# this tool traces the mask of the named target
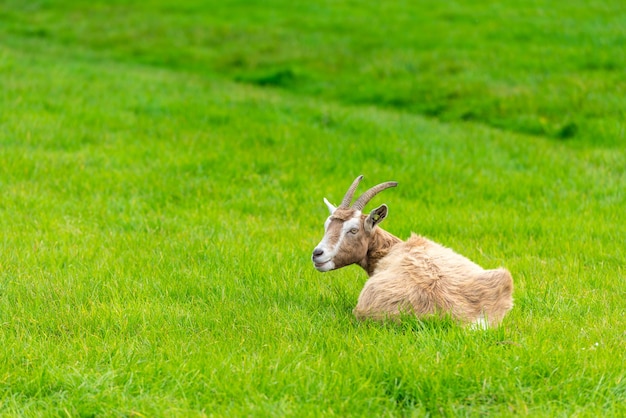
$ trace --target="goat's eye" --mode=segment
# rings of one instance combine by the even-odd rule
[[[358,228],[353,228],[348,231],[352,234],[356,234],[358,232]]]

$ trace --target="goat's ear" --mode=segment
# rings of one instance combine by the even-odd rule
[[[384,204],[379,207],[375,209],[369,214],[365,220],[365,228],[368,233],[378,224],[384,219],[385,219],[388,213],[388,207]]]
[[[331,215],[335,212],[337,208],[332,204],[325,198],[324,197],[324,202],[327,206]]]

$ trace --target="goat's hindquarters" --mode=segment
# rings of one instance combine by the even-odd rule
[[[504,316],[512,307],[512,296],[513,285],[510,273],[506,269],[485,270],[464,257],[447,248],[421,237],[413,236],[409,241],[394,248],[380,263],[377,269],[364,286],[353,314],[358,318],[380,320],[394,318],[404,313],[414,314],[419,317],[434,315],[449,315],[465,323],[477,322],[481,327],[498,325]]]

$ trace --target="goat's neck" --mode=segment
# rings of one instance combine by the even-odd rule
[[[366,257],[358,264],[367,272],[368,276],[372,276],[376,268],[379,261],[388,254],[388,253],[393,246],[403,241],[402,240],[390,233],[378,227],[374,229],[374,233],[370,241]]]

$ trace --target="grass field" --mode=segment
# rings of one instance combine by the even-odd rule
[[[219,2],[23,1],[0,0],[0,405],[2,416],[626,416],[626,192],[626,51],[626,8],[618,1],[527,2],[505,6],[500,3],[396,2]],[[500,329],[474,333],[449,322],[407,320],[399,324],[359,323],[351,313],[367,275],[356,266],[321,275],[311,266],[310,253],[321,237],[327,210],[321,198],[337,203],[357,174],[364,174],[363,188],[392,179],[400,185],[378,195],[371,205],[387,202],[391,213],[381,227],[405,239],[413,230],[450,247],[489,269],[504,265],[515,277],[515,306]]]

